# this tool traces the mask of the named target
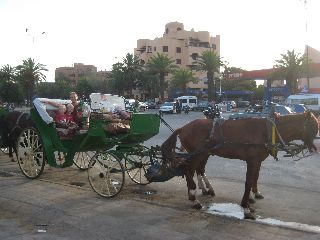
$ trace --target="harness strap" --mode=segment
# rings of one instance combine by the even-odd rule
[[[17,129],[22,129],[19,124],[20,119],[21,119],[24,114],[28,114],[26,113],[21,112],[21,113],[18,117],[13,128],[11,130],[9,134],[9,136]]]
[[[276,132],[278,139],[279,137],[280,144],[284,147],[286,145],[281,136],[279,132],[276,124],[272,119],[268,118],[266,119],[271,123],[275,130],[275,134]],[[272,144],[275,144],[275,140],[274,138],[274,143]]]

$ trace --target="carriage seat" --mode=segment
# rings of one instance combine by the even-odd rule
[[[58,111],[58,108],[59,104],[67,104],[72,102],[69,100],[53,99],[39,98],[38,98],[33,101],[33,103],[36,109],[43,121],[44,121],[48,124],[53,123],[56,115]],[[75,133],[77,128],[77,126],[56,126],[56,128],[57,132],[61,139],[68,137],[66,138],[68,138],[72,137]],[[47,102],[45,101],[49,101],[54,104],[45,103]]]

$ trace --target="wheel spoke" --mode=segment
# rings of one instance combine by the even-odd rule
[[[25,176],[32,179],[40,176],[43,171],[45,162],[44,159],[43,147],[40,136],[35,129],[31,128],[26,128],[28,129],[23,130],[18,139],[17,151],[18,153],[18,163],[22,172],[23,172]]]
[[[149,183],[145,176],[146,170],[152,164],[151,162],[151,158],[150,151],[149,149],[145,147],[135,149],[135,152],[130,153],[130,152],[124,155],[126,160],[125,163],[126,170],[131,180],[138,184],[145,185]]]
[[[90,184],[94,191],[100,195],[104,197],[112,197],[120,192],[124,184],[124,169],[120,161],[116,157],[111,154],[107,153],[98,153],[93,157],[91,159],[89,165],[88,172],[88,176]],[[115,168],[119,171],[114,171]]]

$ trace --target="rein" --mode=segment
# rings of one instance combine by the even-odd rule
[[[174,130],[163,118],[159,115],[158,115],[160,119],[161,122],[167,127],[168,127],[171,132],[174,132]]]

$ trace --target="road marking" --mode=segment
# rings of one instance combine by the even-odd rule
[[[214,203],[209,205],[207,209],[205,209],[205,212],[213,215],[217,215],[221,216],[230,217],[238,219],[244,220],[244,213],[243,209],[240,205],[232,203]],[[247,220],[249,221],[253,221],[259,223],[268,225],[281,227],[302,231],[316,233],[320,233],[320,227],[318,226],[300,223],[294,222],[287,222],[276,219],[268,218],[264,218],[258,217],[255,221],[253,220]]]

